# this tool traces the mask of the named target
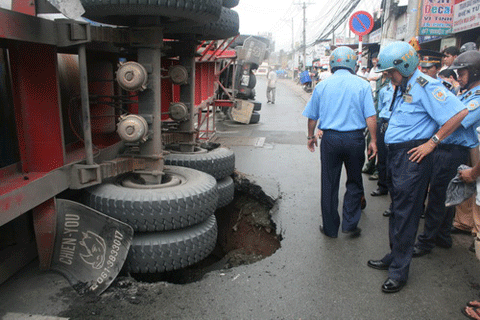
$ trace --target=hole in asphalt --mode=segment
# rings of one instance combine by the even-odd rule
[[[218,209],[215,213],[218,225],[218,235],[216,247],[212,253],[204,260],[187,268],[170,272],[155,274],[128,274],[122,271],[108,289],[99,296],[89,294],[80,296],[70,287],[64,289],[58,294],[58,298],[76,302],[71,304],[68,309],[58,315],[72,319],[88,319],[93,317],[100,319],[116,319],[120,313],[126,319],[138,318],[139,312],[165,295],[175,294],[168,290],[169,283],[184,284],[200,281],[208,272],[215,270],[226,269],[245,264],[251,264],[272,255],[280,247],[281,235],[276,235],[276,228],[270,213],[274,207],[275,201],[264,193],[262,189],[241,176],[236,174],[234,178],[235,186],[235,195],[233,201],[224,208]]]
[[[264,193],[261,187],[251,182],[240,174],[235,174],[234,180],[235,188],[235,195],[233,201],[225,207],[217,209],[215,213],[218,227],[218,236],[216,246],[212,253],[205,259],[195,264],[185,268],[168,272],[151,274],[130,274],[135,280],[149,283],[161,281],[177,284],[185,284],[201,280],[204,275],[213,270],[227,269],[241,265],[254,263],[274,254],[276,250],[280,248],[281,235],[276,233],[276,224],[272,221],[270,213],[276,202]]]

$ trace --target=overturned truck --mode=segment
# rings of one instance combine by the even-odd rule
[[[127,1],[104,1],[90,0],[58,2],[12,0],[11,6],[0,10],[0,112],[2,121],[0,166],[0,283],[38,256],[41,268],[57,270],[64,274],[79,292],[101,293],[113,280],[121,268],[138,273],[162,272],[185,267],[205,258],[215,247],[217,228],[214,211],[232,201],[234,188],[231,176],[236,165],[233,151],[210,142],[215,133],[215,108],[236,106],[234,81],[220,81],[221,74],[235,65],[236,53],[230,46],[238,34],[239,18],[233,9],[239,0]],[[68,17],[58,18],[59,11]],[[55,16],[55,20],[42,18]]]

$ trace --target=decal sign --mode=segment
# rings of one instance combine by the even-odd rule
[[[425,0],[423,4],[422,13],[422,17],[420,21],[420,35],[447,35],[452,32],[453,18],[453,10],[454,0]]]

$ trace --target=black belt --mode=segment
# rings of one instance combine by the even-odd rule
[[[388,144],[387,145],[388,150],[395,150],[407,148],[413,148],[418,146],[428,141],[430,139],[423,139],[419,140],[413,140],[400,143]]]
[[[442,143],[437,146],[437,147],[442,150],[446,150],[448,151],[455,150],[468,151],[471,149],[469,148],[464,146],[453,144],[442,144]]]
[[[346,133],[361,133],[363,134],[365,129],[361,129],[349,131],[341,131],[330,129],[319,129],[322,130],[324,132],[329,132]]]

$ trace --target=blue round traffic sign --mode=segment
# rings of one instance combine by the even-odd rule
[[[362,36],[367,34],[370,33],[373,28],[374,22],[373,18],[368,12],[362,11],[358,11],[353,14],[350,18],[349,25],[352,32],[359,36]]]

